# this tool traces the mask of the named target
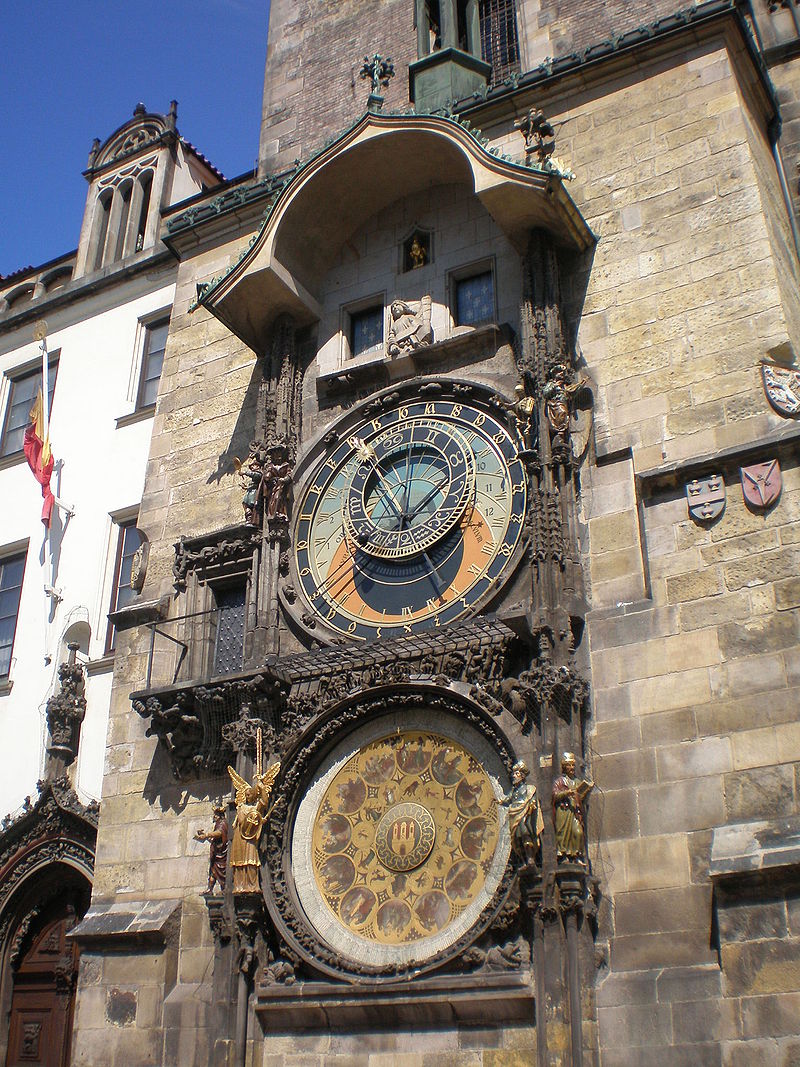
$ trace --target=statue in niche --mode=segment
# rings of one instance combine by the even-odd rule
[[[568,448],[569,444],[571,410],[574,397],[589,381],[583,376],[578,382],[569,383],[568,370],[562,363],[552,368],[547,382],[542,391],[542,396],[545,402],[545,412],[550,430],[552,447]]]
[[[561,774],[553,783],[552,799],[557,855],[559,860],[583,862],[585,851],[585,822],[584,801],[594,787],[591,781],[575,778],[576,762],[574,754],[570,752],[563,752],[561,760]]]
[[[524,761],[519,761],[512,767],[512,788],[500,803],[509,810],[509,828],[513,850],[524,863],[537,863],[541,853],[541,837],[544,827],[544,822],[535,787],[527,780],[530,772]]]
[[[291,465],[288,460],[288,450],[284,444],[278,443],[267,449],[262,446],[254,446],[246,466],[235,458],[234,465],[245,492],[242,503],[245,515],[245,523],[259,526],[264,508],[268,519],[287,519],[292,484]]]
[[[433,337],[431,325],[432,298],[428,295],[415,302],[396,300],[391,304],[387,351],[390,356],[400,356],[431,344]]]
[[[236,813],[230,859],[233,875],[233,893],[237,895],[259,893],[259,864],[258,845],[265,820],[269,814],[269,801],[273,785],[280,770],[280,762],[276,763],[262,775],[259,758],[257,771],[252,784],[248,784],[230,765],[228,769],[235,792]]]
[[[268,519],[282,518],[287,520],[292,481],[291,473],[292,467],[288,460],[288,451],[284,445],[279,444],[269,448],[269,458],[263,467],[262,476],[263,495],[266,502],[266,514]]]
[[[415,233],[409,251],[409,257],[412,269],[418,269],[426,265],[427,259],[427,253],[425,247],[420,243],[418,235]]]
[[[208,887],[206,892],[213,893],[215,885],[219,885],[220,891],[224,893],[227,870],[228,856],[228,841],[229,837],[225,806],[221,804],[214,804],[213,809],[214,826],[210,832],[199,829],[194,836],[195,840],[209,843],[210,847]]]

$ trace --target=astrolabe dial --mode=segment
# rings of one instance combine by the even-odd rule
[[[516,443],[506,424],[476,402],[409,400],[357,425],[318,463],[299,496],[294,543],[294,563],[298,589],[311,617],[334,632],[357,639],[392,637],[444,625],[476,611],[500,588],[521,540],[526,508],[526,475]]]
[[[492,759],[475,751],[468,738],[460,739],[428,728],[411,726],[388,734],[378,729],[377,736],[350,747],[320,778],[320,783],[302,803],[293,835],[293,865],[298,893],[309,918],[329,942],[356,960],[424,959],[454,941],[474,923],[496,889],[508,858],[508,837],[504,811],[498,804],[498,788]]]
[[[407,418],[373,437],[368,443],[356,434],[348,442],[361,460],[352,475],[344,500],[343,514],[346,533],[364,554],[378,558],[402,560],[418,556],[437,543],[456,526],[473,498],[475,479],[475,459],[467,441],[456,427],[445,423],[438,428],[420,424],[420,418]]]

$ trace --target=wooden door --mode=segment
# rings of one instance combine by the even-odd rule
[[[64,937],[75,921],[74,911],[61,907],[49,912],[22,959],[14,979],[6,1067],[68,1067],[74,1005],[74,990],[77,971],[77,948]]]

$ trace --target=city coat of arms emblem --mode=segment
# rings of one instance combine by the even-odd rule
[[[711,474],[702,478],[692,480],[686,484],[686,492],[690,517],[697,522],[705,522],[718,518],[724,510],[726,494],[724,482],[721,474]]]
[[[777,459],[757,464],[741,468],[741,476],[744,498],[750,506],[759,510],[764,510],[773,504],[779,497],[782,487],[782,478],[779,464]]]
[[[772,407],[780,414],[786,416],[792,416],[800,414],[800,369],[795,369],[784,367],[771,363],[763,362],[761,366],[762,382],[767,397]]]

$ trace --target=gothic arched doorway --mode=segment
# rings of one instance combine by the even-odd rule
[[[78,948],[66,936],[88,905],[88,885],[82,893],[82,887],[76,884],[58,895],[57,899],[44,906],[25,932],[21,929],[17,939],[9,1027],[6,1067],[68,1067],[78,963]]]

